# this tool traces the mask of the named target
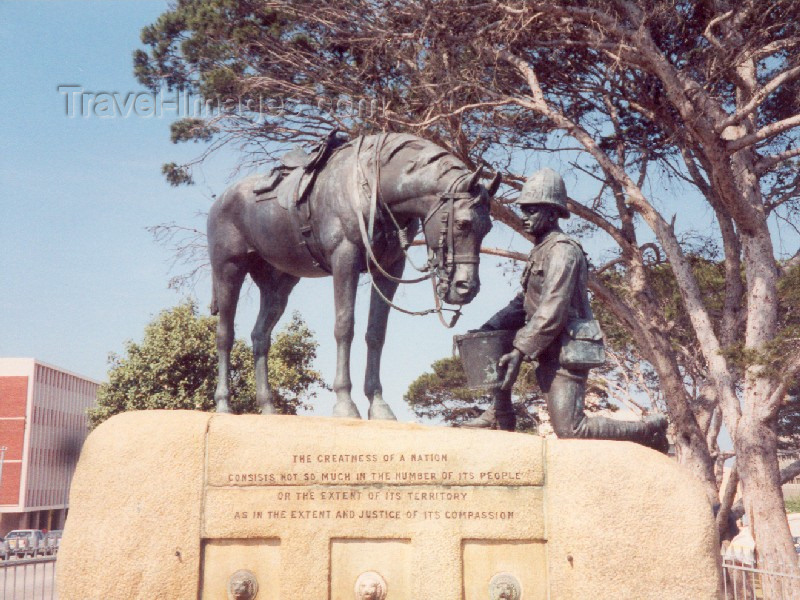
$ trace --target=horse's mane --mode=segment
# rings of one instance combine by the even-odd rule
[[[439,181],[446,177],[456,176],[452,181],[453,183],[462,178],[466,181],[470,174],[468,167],[452,153],[430,141],[408,133],[389,133],[366,136],[363,141],[362,149],[363,155],[370,156],[375,153],[375,144],[380,142],[381,168],[385,167],[402,154],[411,152],[412,156],[404,170],[406,175],[417,174],[422,170],[426,171],[426,176],[433,176],[433,181]]]
[[[403,174],[437,183],[442,191],[468,191],[464,188],[471,178],[472,174],[466,165],[452,153],[428,140],[407,133],[391,133],[387,134],[366,136],[362,142],[362,155],[374,161],[375,145],[380,143],[381,168],[387,167],[394,159],[404,161],[408,164],[403,169]],[[474,221],[475,230],[482,237],[492,228],[487,202]]]

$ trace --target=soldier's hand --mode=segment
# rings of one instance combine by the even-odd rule
[[[512,387],[518,376],[523,358],[522,352],[515,348],[512,351],[504,355],[499,359],[498,364],[499,369],[505,369],[505,376],[501,388],[504,391],[510,390]]]

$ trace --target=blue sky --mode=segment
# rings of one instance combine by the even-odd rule
[[[169,290],[173,254],[154,242],[146,227],[170,221],[204,230],[204,218],[198,217],[231,181],[236,155],[222,152],[194,174],[198,185],[172,189],[159,172],[164,162],[189,160],[202,147],[170,144],[169,123],[176,115],[170,111],[160,116],[69,116],[63,85],[76,85],[86,92],[118,93],[117,98],[144,91],[133,78],[131,54],[141,46],[138,33],[168,7],[165,1],[0,2],[0,73],[6,86],[0,95],[0,222],[3,228],[0,237],[0,356],[30,356],[102,381],[106,377],[108,352],[122,353],[126,339],[141,340],[143,328],[157,313],[180,302],[187,294]],[[484,256],[481,266],[482,292],[466,309],[455,331],[444,330],[435,316],[413,317],[394,312],[390,318],[383,370],[384,396],[402,420],[414,420],[401,399],[411,381],[452,350],[452,335],[480,325],[516,293],[516,277],[508,277],[500,260]],[[328,382],[333,380],[335,365],[331,279],[302,280],[290,297],[288,311],[300,310],[321,343],[316,366]],[[354,399],[365,414],[362,389],[365,352],[363,341],[369,289],[366,282],[360,287],[353,358]],[[237,336],[248,338],[257,313],[257,297],[252,289],[243,295],[237,319]],[[420,310],[433,304],[429,284],[402,288],[396,299],[401,305]],[[489,245],[526,251],[528,246],[498,224],[487,240]],[[677,220],[694,226],[711,220],[708,209],[696,201]],[[210,278],[204,277],[193,291],[201,308],[209,306]],[[322,394],[315,409],[316,414],[330,415],[334,395]],[[592,196],[569,177],[570,194],[579,199]],[[591,256],[597,259],[605,244],[600,239],[585,244]],[[545,164],[544,158],[532,155],[525,166],[529,172]]]
[[[209,208],[212,195],[221,193],[229,183],[236,156],[224,152],[196,173],[197,186],[171,188],[160,173],[162,163],[192,158],[201,147],[170,144],[169,123],[175,115],[114,117],[68,116],[66,85],[76,85],[86,92],[130,93],[144,91],[133,78],[131,54],[140,46],[139,31],[167,8],[167,2],[136,1],[92,2],[5,2],[0,3],[0,67],[6,87],[0,95],[0,181],[2,185],[0,252],[3,258],[0,283],[0,356],[30,356],[99,380],[106,379],[108,352],[122,353],[126,339],[140,339],[145,325],[156,313],[181,301],[187,295],[167,289],[172,263],[172,253],[155,243],[145,227],[172,221],[204,230],[204,219],[196,216]],[[401,399],[409,384],[434,361],[452,353],[452,331],[444,330],[435,316],[413,317],[392,313],[384,359],[384,395],[402,419],[414,420]],[[298,309],[314,331],[320,344],[317,367],[331,383],[335,370],[331,279],[303,280],[291,296],[287,313]],[[481,269],[485,290],[467,309],[455,332],[478,326],[513,295],[515,282],[504,279],[497,259],[486,258]],[[354,398],[365,413],[362,389],[365,352],[363,341],[369,287],[363,283],[359,293],[353,363]],[[242,299],[236,323],[237,336],[248,338],[257,312],[257,296],[252,289]],[[398,292],[397,301],[406,306],[425,309],[433,303],[429,284]],[[206,276],[193,292],[202,308],[210,301],[210,282]],[[315,413],[329,415],[333,404],[332,393],[320,397]],[[494,244],[506,247],[514,242],[508,232],[494,231]]]
[[[32,356],[98,379],[105,378],[107,352],[122,350],[124,339],[140,337],[143,326],[152,315],[180,300],[166,288],[168,254],[152,241],[144,226],[172,220],[190,222],[203,203],[200,190],[172,190],[160,175],[160,165],[171,156],[186,156],[186,151],[169,143],[167,118],[69,118],[59,84],[77,84],[94,91],[140,91],[132,76],[131,51],[138,46],[138,30],[165,10],[165,2],[1,2],[0,7],[0,48],[5,89],[0,96],[0,178],[3,190],[0,213],[4,228],[0,243],[3,260],[0,287],[0,356]]]

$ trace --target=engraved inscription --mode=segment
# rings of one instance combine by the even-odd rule
[[[355,600],[385,600],[388,592],[388,587],[386,582],[380,574],[374,571],[368,571],[361,574],[356,580],[354,588],[355,596]]]
[[[286,457],[291,459],[283,469],[272,471],[251,470],[240,472],[228,472],[225,477],[227,485],[308,485],[331,484],[436,484],[459,485],[523,485],[533,477],[532,472],[524,470],[498,470],[478,469],[473,471],[447,467],[452,457],[446,453],[427,452],[423,453],[356,454],[292,454]]]
[[[419,487],[424,486],[544,486],[543,441],[523,436],[501,442],[506,451],[498,455],[491,452],[476,452],[470,446],[472,438],[471,432],[455,430],[444,436],[433,429],[399,427],[388,436],[382,437],[379,444],[372,443],[369,429],[364,429],[366,437],[359,435],[362,424],[352,424],[355,428],[346,435],[333,434],[340,429],[338,423],[318,422],[320,434],[309,440],[305,426],[288,422],[280,424],[280,443],[262,451],[230,452],[231,444],[238,443],[238,429],[218,418],[211,423],[208,446],[208,488],[226,488],[289,486],[307,487],[328,486],[358,487],[370,485]],[[271,430],[271,424],[255,422],[247,424],[253,430]],[[486,439],[500,439],[490,433]]]
[[[533,523],[536,518],[530,510],[513,501],[519,487],[540,486],[537,472],[526,464],[517,471],[514,464],[477,459],[470,461],[460,454],[427,447],[418,452],[405,451],[384,453],[327,451],[310,453],[301,449],[276,454],[270,461],[250,466],[242,462],[240,472],[222,471],[215,489],[227,489],[236,500],[218,515],[219,523],[228,522],[226,532],[247,531],[254,526],[280,526],[279,522],[338,523],[350,521],[369,521],[401,525],[430,522],[455,522],[479,524],[493,522],[516,526]],[[245,488],[258,493],[241,495]]]
[[[297,463],[347,463],[380,462],[378,461],[389,462],[396,460],[399,462],[424,462],[428,461],[439,462],[446,462],[448,458],[447,454],[434,453],[420,454],[410,453],[412,454],[386,454],[382,455],[374,454],[318,454],[314,456],[307,454],[298,454],[292,455],[292,462]]]
[[[510,573],[503,572],[493,576],[489,583],[489,596],[490,600],[521,600],[522,596],[522,590],[520,582],[515,576]]]
[[[470,486],[458,491],[385,489],[367,488],[357,489],[307,489],[300,491],[290,488],[278,488],[270,491],[272,508],[264,505],[262,510],[233,510],[232,515],[234,520],[345,520],[349,519],[398,521],[405,520],[457,520],[464,521],[487,520],[513,520],[517,511],[500,506],[495,509],[476,510],[472,496],[478,492]],[[274,510],[276,504],[284,504],[286,509]]]

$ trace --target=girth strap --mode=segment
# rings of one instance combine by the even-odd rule
[[[312,259],[313,265],[331,274],[332,270],[326,259],[324,254],[321,249],[321,243],[314,228],[311,223],[312,213],[311,201],[307,194],[304,200],[300,202],[291,202],[291,209],[295,214],[301,236],[301,240]],[[300,186],[298,181],[298,187],[294,189],[295,196]],[[312,183],[305,189],[310,189]],[[315,173],[310,176],[315,177]]]
[[[310,197],[312,189],[316,181],[317,175],[330,157],[334,149],[341,145],[337,138],[338,130],[332,130],[325,139],[320,150],[301,165],[305,172],[298,180],[297,184],[292,191],[292,201],[290,205],[295,214],[301,235],[302,242],[312,259],[314,266],[320,268],[331,275],[332,271],[321,248],[321,243],[311,223],[312,211]]]

